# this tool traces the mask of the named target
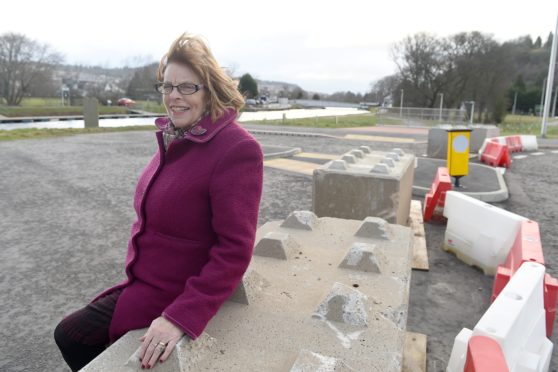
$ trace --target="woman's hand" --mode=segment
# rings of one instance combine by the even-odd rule
[[[169,357],[178,341],[180,340],[184,333],[181,329],[176,326],[171,322],[161,316],[154,320],[147,331],[140,339],[142,343],[139,356],[142,368],[152,368],[158,361],[163,362]]]

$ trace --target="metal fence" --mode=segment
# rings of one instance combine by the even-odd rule
[[[449,109],[423,108],[405,107],[401,108],[395,107],[390,108],[380,108],[377,113],[378,117],[378,123],[383,123],[398,122],[404,124],[414,125],[425,124],[434,124],[438,123],[443,124],[460,124],[464,123],[469,119],[466,110],[462,109]]]

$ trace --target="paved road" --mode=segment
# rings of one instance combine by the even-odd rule
[[[0,371],[67,371],[51,337],[53,328],[63,315],[83,305],[101,290],[123,278],[123,262],[130,225],[133,219],[132,196],[137,176],[155,149],[153,134],[148,132],[127,132],[0,143],[0,299],[0,338],[2,342],[0,357]],[[444,226],[428,225],[426,230],[430,265],[430,272],[413,272],[408,329],[428,335],[429,371],[442,371],[449,356],[454,337],[462,327],[472,327],[488,307],[492,278],[483,275],[479,270],[466,266],[453,256],[440,250],[443,238]],[[510,200],[498,206],[539,221],[549,274],[558,276],[558,239],[553,231],[558,217],[558,205],[554,199],[557,191],[558,155],[545,150],[545,155],[516,160],[506,176],[511,195]],[[259,224],[272,220],[285,218],[291,210],[311,209],[311,181],[308,177],[266,168]],[[256,135],[261,144],[300,147],[305,151],[338,154],[370,142],[329,138]],[[425,152],[425,144],[403,143],[396,146],[420,154]],[[394,146],[390,143],[372,144],[375,149],[387,150]],[[558,370],[558,350],[555,349],[551,370]]]

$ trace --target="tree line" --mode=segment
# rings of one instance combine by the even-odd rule
[[[398,71],[373,83],[371,91],[376,101],[383,102],[391,99],[394,106],[399,106],[403,97],[403,107],[438,107],[443,96],[443,107],[448,108],[459,108],[466,102],[474,101],[477,122],[501,122],[506,113],[511,111],[514,100],[516,112],[528,114],[534,113],[540,103],[542,92],[543,82],[546,77],[553,35],[549,34],[544,44],[539,36],[534,43],[529,35],[517,39],[500,43],[492,35],[476,32],[461,32],[447,37],[439,37],[425,33],[419,33],[405,38],[392,47],[392,56]]]
[[[515,103],[515,112],[528,114],[537,112],[548,68],[548,64],[553,35],[549,34],[544,43],[540,36],[534,42],[529,35],[505,42],[499,42],[491,35],[473,31],[443,37],[422,33],[409,36],[394,45],[392,49],[392,57],[397,67],[397,72],[372,83],[369,91],[363,94],[346,91],[327,94],[306,91],[298,86],[287,86],[279,92],[279,96],[294,99],[318,99],[356,103],[365,101],[399,105],[403,94],[405,107],[438,107],[442,98],[444,108],[460,108],[466,102],[475,101],[476,122],[500,122]],[[64,61],[63,56],[48,45],[29,39],[24,34],[8,33],[0,35],[0,97],[9,105],[19,105],[24,96],[31,94],[46,96],[58,96],[60,87],[53,87],[52,76]],[[153,86],[157,62],[126,71],[127,75],[119,85],[117,94],[126,94],[132,98],[157,99]],[[248,98],[254,98],[261,94],[258,90],[257,81],[248,73],[240,77],[239,90]],[[102,99],[108,94],[99,87],[93,85],[87,93]],[[71,78],[65,77],[71,83]]]

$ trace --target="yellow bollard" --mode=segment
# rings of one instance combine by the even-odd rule
[[[470,140],[470,135],[471,129],[460,128],[458,129],[451,129],[447,130],[448,134],[447,159],[447,166],[449,175],[455,178],[454,187],[459,188],[460,187],[459,180],[462,177],[468,175]]]

